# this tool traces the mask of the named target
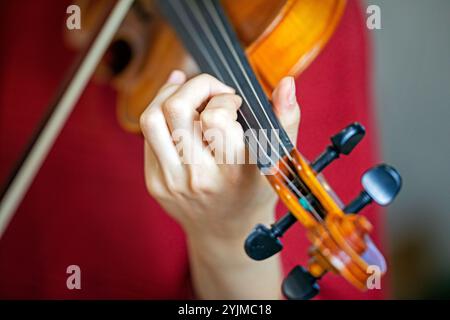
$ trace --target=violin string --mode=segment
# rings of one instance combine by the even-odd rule
[[[203,55],[206,59],[209,65],[213,71],[222,82],[224,79],[221,73],[213,62],[213,58],[210,55],[208,51],[204,48],[202,42],[197,38],[192,36],[192,35],[196,34],[191,23],[185,19],[184,15],[181,15],[177,9],[176,5],[173,5],[174,11],[180,19],[187,29],[189,29],[191,32],[192,39],[196,42],[198,48],[201,50]],[[262,147],[254,132],[252,130],[251,132],[257,143],[265,153],[272,165],[274,165],[274,162],[268,155]],[[247,119],[239,108],[238,111],[248,126],[250,127]],[[248,144],[249,147],[252,148],[252,144]],[[245,96],[243,99],[248,103]],[[234,83],[236,81],[234,77]]]
[[[180,11],[181,8],[171,1],[168,2],[174,10],[175,13],[184,25],[190,32],[191,38],[195,41],[197,46],[204,56],[208,64],[215,73],[223,82],[223,77],[213,62],[212,58],[202,43],[200,38],[196,36],[197,34],[193,25]],[[290,187],[299,199],[303,199],[309,206],[313,214],[318,221],[322,221],[322,218],[310,203],[306,197],[290,180],[278,167],[261,146],[253,131],[252,133],[257,143],[267,156],[273,167],[275,167],[282,177],[285,182],[287,182]],[[240,87],[231,70],[227,62],[222,60],[222,61],[236,86]],[[274,148],[274,152],[278,154],[279,158],[285,165],[288,170],[295,176],[295,174],[290,167]],[[248,126],[250,127],[248,121],[242,112],[238,109],[242,117]],[[210,43],[215,49],[219,56],[222,54],[217,47]],[[252,114],[258,122],[258,120],[252,109]],[[206,29],[202,26],[203,31],[209,31],[206,27]],[[244,94],[243,97],[248,105],[249,105]],[[250,144],[247,145],[251,148]],[[269,139],[268,142],[270,144]]]
[[[238,82],[223,54],[223,53],[220,49],[218,44],[211,32],[211,30],[205,27],[207,24],[204,17],[200,14],[200,9],[195,1],[192,1],[193,13],[197,19],[200,26],[204,32],[210,43],[216,52],[226,69],[228,73],[231,77],[234,83],[241,92],[243,91]],[[286,162],[280,155],[275,148],[271,147],[277,155],[281,162],[283,162],[292,175],[296,176],[295,172],[291,168]],[[285,182],[287,181],[289,186],[296,191],[297,196],[300,198],[301,191],[286,177]],[[253,110],[250,108],[252,114],[259,126],[262,127],[258,119]],[[241,68],[241,70],[245,75],[251,86],[252,85],[247,76],[244,69]],[[242,96],[245,101],[249,105],[247,98],[244,93]],[[261,108],[265,111],[258,96],[257,97]],[[306,187],[303,182],[299,179],[300,184],[306,189]],[[316,218],[321,218],[321,216],[315,211]],[[253,89],[252,91],[255,96],[257,96],[256,91]],[[244,119],[248,125],[247,120],[243,114],[241,114]],[[270,125],[275,133],[276,131],[272,124]],[[265,134],[266,139],[270,143],[268,136]],[[314,211],[314,207],[308,202],[308,203]],[[282,145],[282,143],[279,137],[277,138]],[[270,123],[270,121],[266,113],[267,120],[268,118]],[[287,152],[286,148],[284,152]],[[280,169],[279,172],[283,172]],[[238,58],[235,56],[236,60]]]
[[[274,125],[271,119],[268,115],[258,95],[252,82],[251,82],[239,56],[233,44],[229,33],[227,32],[225,22],[221,18],[217,8],[214,4],[215,2],[207,0],[202,2],[210,15],[210,17],[213,21],[215,26],[219,29],[219,31],[227,45],[245,78],[254,95],[258,101],[260,109],[262,109],[265,117],[268,121],[271,127],[277,136],[278,140],[280,143],[286,154],[291,161],[294,161],[292,157],[285,147],[278,134],[278,130],[275,130]],[[304,200],[308,205],[309,209],[308,210],[313,213],[313,214],[318,221],[323,223],[323,219],[322,217],[311,204],[307,197],[302,194],[296,187],[295,189],[298,196],[299,191],[303,196],[299,198]],[[306,191],[308,188],[301,178],[297,180]],[[281,160],[285,165],[289,170],[290,168],[286,163],[282,157]],[[192,3],[196,3],[196,1],[192,1]],[[250,108],[254,116],[253,110]],[[292,173],[292,170],[289,171]],[[271,143],[269,140],[269,144]],[[296,175],[292,175],[295,177]]]
[[[201,50],[203,55],[207,61],[208,64],[219,79],[219,80],[223,81],[224,79],[220,71],[218,70],[216,65],[212,62],[213,60],[209,53],[203,46],[201,42],[198,38],[192,36],[192,35],[196,34],[191,23],[185,19],[184,15],[179,14],[178,7],[170,1],[167,3],[171,3],[174,10],[180,20],[189,31],[190,29],[192,39],[196,42],[197,47]],[[238,110],[248,127],[249,125],[247,120],[240,110]],[[254,132],[252,130],[252,134],[259,146],[260,145],[258,140]],[[274,162],[268,157],[272,165]],[[247,145],[251,148],[253,146],[250,144]],[[247,99],[244,96],[243,99]]]
[[[269,160],[270,159],[272,166],[276,168],[283,178],[283,179],[289,186],[294,192],[299,199],[303,199],[309,206],[313,214],[318,221],[322,221],[322,217],[319,215],[315,209],[310,203],[306,197],[289,179],[277,166],[268,156]],[[192,37],[204,56],[207,57],[208,63],[221,79],[223,79],[221,74],[216,67],[211,61],[213,60],[205,48],[201,44],[201,40],[194,37]],[[233,80],[234,83],[240,88],[238,83],[231,70],[227,62],[223,58],[222,54],[216,43],[216,46],[214,46],[215,51],[222,57],[222,61]],[[183,17],[178,10],[176,13],[184,22],[186,27],[191,30],[191,35],[197,34],[194,32],[192,32],[194,28],[191,22],[183,18]],[[284,163],[289,171],[295,176],[295,174],[290,167],[278,153],[280,161]],[[200,25],[207,35],[209,30],[200,24]],[[240,113],[247,125],[249,126],[248,122],[245,116],[241,113]],[[213,45],[215,40],[211,41],[211,36],[209,35],[210,44]],[[243,97],[246,101],[247,105],[249,105],[244,94],[243,93]],[[252,114],[255,118],[257,120],[255,115],[252,109]],[[196,16],[197,20],[199,17],[197,14]],[[300,183],[304,185],[300,179]],[[276,153],[278,152],[275,150],[273,151]],[[255,140],[258,141],[256,138],[255,136]],[[259,122],[257,123],[261,126]]]
[[[256,91],[253,84],[250,80],[246,71],[233,45],[229,35],[224,25],[224,23],[221,19],[217,10],[212,1],[203,1],[204,5],[215,25],[218,29],[228,47],[232,53],[232,55],[244,76],[248,84],[248,87],[251,89],[259,104],[260,109],[262,110],[265,117],[268,121],[282,147],[290,160],[294,161],[290,154],[286,149],[279,136],[275,127],[267,113],[261,101],[259,96]],[[307,189],[303,181],[299,180],[299,181],[304,188]],[[258,120],[251,109],[253,115],[260,125]],[[223,59],[223,54],[220,52],[220,54]],[[291,174],[295,175],[290,169]],[[197,2],[193,1],[191,2],[194,4]],[[219,51],[216,47],[216,51]]]
[[[214,11],[216,19],[212,16],[209,6],[211,2],[206,1],[205,6],[219,31],[227,45],[230,50],[233,54],[233,56],[240,68],[254,95],[258,101],[260,108],[263,112],[277,138],[284,150],[284,151],[290,160],[293,161],[293,159],[281,140],[270,118],[267,114],[258,95],[243,66],[233,46],[229,40],[229,37],[225,37],[224,35],[228,35],[225,29],[218,26],[217,21],[221,21],[217,15],[217,11]],[[209,29],[204,27],[207,23],[201,15],[199,11],[200,9],[194,0],[191,4],[198,10],[193,12],[197,17],[202,19],[203,25],[199,22],[200,25],[205,32],[210,42],[214,47],[215,50],[218,54],[222,62],[238,87],[242,93],[243,92],[233,74],[222,52],[218,47],[218,43],[214,38]],[[279,157],[293,176],[296,174],[293,171],[279,154],[278,155]],[[250,108],[252,114],[255,119],[260,127],[262,127],[257,116],[255,115],[254,110]],[[305,184],[300,180],[301,185],[306,189]],[[246,101],[248,106],[250,104]],[[269,141],[267,134],[266,137]],[[273,148],[276,153],[278,152]],[[214,5],[212,8],[215,9]]]
[[[208,63],[211,68],[221,81],[224,79],[221,73],[213,62],[213,59],[205,48],[201,42],[201,40],[192,35],[196,35],[196,33],[193,26],[189,20],[185,19],[185,16],[180,13],[177,6],[170,1],[167,1],[172,4],[174,11],[187,29],[191,32],[192,39],[196,42],[197,46],[202,52],[203,55],[206,59]],[[251,129],[251,132],[257,143],[261,148],[273,166],[276,167],[275,162],[270,158],[261,145],[254,132]],[[248,126],[250,127],[247,119],[239,108],[238,111]],[[284,176],[285,180],[291,184],[293,183],[289,181],[288,177]],[[248,105],[248,102],[245,96],[242,97]],[[286,163],[286,167],[290,169],[292,174],[294,173]],[[237,86],[239,86],[237,83],[234,77],[234,81]],[[251,149],[252,145],[248,144]],[[282,171],[277,168],[283,175]],[[293,184],[293,188],[298,189],[294,186]],[[298,194],[301,191],[297,190]],[[279,153],[278,155],[281,159]]]
[[[291,161],[294,161],[290,154],[286,149],[275,129],[271,119],[268,115],[258,95],[252,82],[251,82],[239,56],[234,47],[230,38],[230,36],[225,27],[224,23],[220,17],[216,7],[214,6],[212,1],[203,1],[206,9],[210,15],[211,18],[215,24],[231,52],[234,59],[237,63],[247,82],[258,102],[260,108],[263,112],[265,117],[268,121],[270,125],[273,130],[277,135],[278,140]],[[309,207],[313,209],[315,215],[318,220],[322,220],[321,216],[316,212],[314,208],[307,199],[305,199],[309,205]],[[308,189],[304,182],[300,179],[297,180],[306,191]],[[296,176],[289,167],[283,159],[281,159],[285,165],[286,165],[293,176]]]
[[[228,33],[226,31],[222,21],[220,18],[218,13],[212,2],[213,1],[203,1],[206,9],[209,13],[212,19],[215,23],[215,25],[218,29],[231,52],[233,57],[244,76],[244,77],[248,84],[248,86],[252,91],[257,100],[262,111],[265,117],[268,121],[272,129],[276,132],[275,128],[262,103],[259,96],[256,92],[255,88],[249,78],[247,73],[244,68],[240,59],[233,45]],[[285,147],[277,133],[277,138],[289,159],[293,161],[292,157]]]
[[[205,27],[207,24],[204,17],[200,14],[200,9],[195,1],[190,2],[194,8],[193,13],[199,21],[199,25],[205,33],[211,45],[212,45],[235,84],[243,94],[243,92],[241,88],[225,58],[216,40],[212,34],[210,29]],[[298,198],[302,199],[307,202],[317,220],[321,221],[322,218],[301,191],[285,176],[281,170],[278,170],[283,176],[288,184],[295,192]],[[276,131],[267,114],[255,90],[244,69],[240,60],[235,51],[234,57],[240,66],[241,70],[245,77],[254,94],[258,100],[260,108],[262,109],[274,132]],[[271,147],[278,156],[281,162],[284,163],[286,167],[294,177],[296,175],[291,168],[279,154],[276,149],[276,148]],[[253,116],[261,128],[261,125],[252,108],[250,108]],[[299,183],[303,186],[304,189],[307,189],[305,185],[301,179],[298,179]],[[221,33],[222,37],[227,30],[222,29]],[[284,146],[281,140],[277,135],[279,143],[284,147]],[[245,95],[241,94],[246,101],[247,105],[249,105]],[[228,47],[232,49],[232,44],[228,42]],[[241,114],[246,122],[248,126],[247,120],[244,115]],[[284,148],[287,155],[290,156],[288,151]],[[212,2],[206,1],[206,6]],[[217,27],[217,20],[213,19]],[[266,135],[269,144],[271,143]],[[292,156],[289,160],[293,161]],[[206,8],[209,12],[208,8]]]
[[[216,52],[219,58],[226,69],[226,70],[232,79],[233,82],[241,93],[243,93],[242,87],[240,85],[225,58],[216,41],[208,28],[205,28],[206,22],[201,14],[196,2],[192,2],[192,6],[196,9],[192,11],[196,17],[198,21],[200,26],[205,33],[206,37],[208,38],[209,42]],[[279,153],[272,145],[270,145],[278,157],[286,166],[292,175],[295,175],[294,171],[288,166]],[[256,121],[259,127],[262,128],[261,122],[260,121],[254,112],[253,108],[249,108],[251,112],[253,117]],[[270,144],[270,140],[265,130],[261,130],[265,138]],[[244,93],[242,96],[248,106],[250,106],[249,102]],[[241,113],[248,126],[250,127],[245,116]],[[284,149],[287,155],[289,155],[288,150]],[[272,125],[273,132],[276,132],[275,128]],[[282,143],[277,134],[278,141],[282,144]],[[291,157],[290,160],[294,160]]]

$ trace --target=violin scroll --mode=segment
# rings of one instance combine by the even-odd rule
[[[272,256],[282,250],[283,246],[280,239],[284,234],[297,220],[293,214],[289,212],[273,224],[270,229],[263,225],[257,225],[245,241],[245,250],[250,257],[255,260],[263,260]],[[365,128],[360,124],[356,122],[351,124],[335,135],[331,139],[331,144],[325,150],[311,165],[312,169],[318,173],[322,171],[335,160],[339,158],[340,154],[349,155],[354,148],[358,145],[365,135]]]
[[[367,272],[369,266],[377,265],[383,274],[386,269],[384,258],[370,239],[369,234],[372,229],[370,222],[365,217],[357,215],[364,207],[373,202],[383,206],[390,204],[398,194],[401,188],[402,182],[400,174],[392,167],[385,164],[377,165],[364,173],[361,180],[363,189],[357,197],[346,206],[339,205],[339,201],[323,178],[318,180],[319,173],[342,154],[348,155],[362,139],[365,133],[364,127],[357,123],[353,123],[331,138],[331,144],[310,166],[295,149],[293,153],[295,165],[299,176],[292,180],[302,192],[302,196],[296,206],[292,206],[292,201],[286,203],[291,212],[287,214],[269,228],[263,225],[258,225],[249,236],[245,243],[245,250],[250,257],[256,260],[263,260],[281,251],[283,247],[279,238],[296,222],[300,221],[307,229],[309,238],[312,244],[309,252],[310,260],[307,269],[297,265],[288,275],[283,283],[282,289],[286,297],[290,299],[311,299],[320,291],[317,281],[329,271],[339,274],[356,287],[362,290],[366,290],[366,283],[369,276]],[[281,199],[292,199],[293,191],[287,191],[288,187],[275,185]],[[291,192],[287,196],[283,192]]]

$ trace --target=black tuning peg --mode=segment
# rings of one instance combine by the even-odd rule
[[[348,155],[357,145],[363,138],[365,134],[365,129],[361,124],[357,123],[353,123],[331,138],[332,144],[328,146],[324,152],[313,162],[311,166],[316,172],[320,172],[332,162],[339,158],[340,154]]]
[[[255,260],[263,260],[272,256],[282,250],[283,246],[279,238],[298,220],[289,212],[269,227],[262,225],[257,225],[245,241],[245,250],[249,257]],[[364,127],[358,123],[353,123],[331,138],[332,143],[316,160],[312,162],[311,166],[316,172],[320,172],[336,159],[338,159],[340,154],[348,155],[364,137],[365,133]]]
[[[361,180],[362,185],[364,190],[349,204],[343,209],[347,213],[357,213],[373,201],[382,206],[387,206],[394,200],[401,188],[402,180],[400,175],[395,168],[385,164],[381,164],[365,172]]]
[[[317,282],[318,279],[311,275],[306,269],[301,266],[295,266],[284,280],[282,286],[282,291],[286,298],[290,300],[307,300],[311,299],[316,296],[319,292],[320,288]]]
[[[288,213],[278,221],[272,225],[270,229],[262,224],[257,225],[246,239],[244,246],[246,252],[249,257],[255,260],[263,260],[272,256],[282,250],[283,246],[279,238],[280,238],[289,227],[297,221],[295,217],[292,214]]]

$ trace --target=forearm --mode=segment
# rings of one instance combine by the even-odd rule
[[[203,299],[277,299],[281,298],[280,290],[282,278],[282,272],[280,259],[278,255],[269,259],[262,261],[254,261],[247,256],[244,250],[244,243],[246,234],[232,239],[223,239],[214,235],[196,234],[188,237],[189,254],[192,280],[195,292],[198,298]]]

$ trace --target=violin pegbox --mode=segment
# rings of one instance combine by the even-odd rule
[[[261,224],[257,225],[247,238],[244,246],[248,256],[255,260],[263,260],[268,258],[281,251],[283,247],[280,239],[291,226],[297,222],[297,218],[289,212],[273,224],[269,228]],[[327,146],[323,153],[312,162],[311,167],[317,173],[321,172],[335,160],[339,158],[341,154],[349,155],[364,137],[365,133],[364,127],[358,123],[352,123],[337,134],[331,137],[331,144]]]
[[[284,295],[289,299],[303,300],[312,298],[319,293],[318,280],[328,271],[333,271],[342,275],[355,286],[362,290],[366,290],[366,281],[369,275],[366,271],[368,266],[375,265],[384,273],[387,268],[383,257],[367,235],[371,230],[371,224],[362,216],[356,216],[365,206],[373,202],[383,206],[390,205],[401,189],[402,181],[398,172],[392,166],[382,164],[374,167],[364,173],[361,180],[364,190],[348,205],[343,209],[347,216],[341,219],[341,223],[333,223],[334,227],[341,227],[340,231],[335,234],[324,233],[326,239],[320,239],[316,238],[310,250],[311,257],[307,270],[300,266],[293,268],[283,282],[282,289]],[[351,253],[357,253],[358,257],[352,268],[341,268],[343,265],[341,259],[332,259],[338,256],[348,256],[349,252],[336,247],[337,251],[333,254],[327,245],[323,246],[325,241],[329,241],[337,235],[342,239],[334,239],[337,244],[343,240],[351,247]],[[353,237],[349,242],[348,237],[352,231],[360,237]],[[351,273],[343,269],[354,269]],[[345,231],[353,228],[357,229],[350,231]]]
[[[340,205],[337,198],[323,179],[318,179],[318,174],[342,154],[348,155],[364,137],[365,131],[359,123],[353,123],[331,138],[331,143],[317,159],[310,164],[306,163],[299,153],[294,149],[294,156],[296,161],[299,183],[302,187],[301,210],[284,202],[291,211],[269,228],[259,224],[248,237],[245,244],[245,250],[250,257],[256,260],[263,260],[282,250],[282,244],[279,238],[297,221],[301,222],[307,229],[307,233],[312,245],[309,251],[310,260],[307,268],[297,266],[291,271],[283,282],[282,290],[287,299],[310,299],[319,293],[318,280],[324,276],[328,271],[332,271],[342,276],[353,285],[361,290],[367,289],[366,282],[370,275],[367,271],[369,266],[377,266],[383,274],[386,269],[385,259],[370,239],[369,234],[372,228],[371,224],[365,217],[357,214],[372,201],[382,206],[389,205],[394,200],[401,188],[402,180],[398,172],[392,167],[385,164],[378,165],[363,173],[361,181],[363,189],[355,199],[345,206]],[[283,199],[283,193],[278,191],[281,199]],[[311,218],[316,219],[311,224]]]

